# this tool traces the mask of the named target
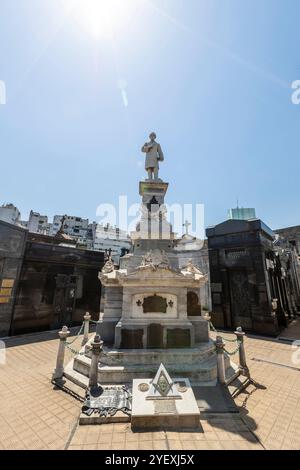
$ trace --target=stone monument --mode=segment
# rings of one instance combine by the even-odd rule
[[[190,429],[199,427],[200,417],[199,409],[188,378],[178,378],[173,381],[167,371],[163,364],[161,364],[153,380],[149,379],[133,379],[132,405],[131,424],[133,429],[171,428]]]
[[[101,384],[131,384],[133,379],[155,376],[159,364],[163,363],[173,376],[189,378],[192,382],[214,384],[217,378],[217,363],[214,343],[209,337],[209,326],[207,321],[201,314],[201,306],[194,305],[192,317],[188,315],[188,300],[190,296],[199,292],[200,287],[207,283],[207,277],[190,261],[181,267],[178,252],[175,248],[176,238],[171,225],[167,220],[166,208],[164,204],[168,183],[158,178],[159,161],[164,159],[160,145],[155,140],[156,136],[153,132],[150,136],[150,142],[144,145],[142,149],[146,154],[147,179],[139,183],[139,191],[141,198],[141,215],[135,231],[131,233],[133,244],[133,251],[121,258],[119,269],[116,269],[110,257],[99,276],[104,296],[101,302],[102,309],[97,326],[97,330],[104,342],[104,357],[99,366],[99,375]],[[68,368],[69,375],[79,379],[80,375],[88,376],[91,358],[87,344],[86,355],[77,355]]]

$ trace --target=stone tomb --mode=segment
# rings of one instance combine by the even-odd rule
[[[200,414],[196,400],[189,381],[187,378],[179,378],[172,380],[163,364],[161,364],[154,379],[134,379],[133,381],[131,429],[173,428],[188,429],[194,429],[199,427],[200,419]]]
[[[160,363],[164,363],[174,377],[187,377],[194,383],[215,385],[217,377],[217,366],[215,346],[209,335],[209,324],[202,315],[197,296],[207,281],[207,277],[190,260],[182,264],[180,258],[180,254],[176,249],[176,235],[171,224],[168,220],[165,199],[168,183],[156,178],[139,182],[139,192],[141,197],[140,218],[131,234],[133,245],[132,252],[120,258],[120,266],[116,270],[112,258],[108,259],[99,276],[102,286],[102,296],[97,332],[105,343],[104,357],[99,360],[98,377],[100,384],[126,384],[130,386],[132,380],[146,377],[153,378]],[[86,354],[78,354],[66,369],[65,374],[77,381],[83,382],[82,377],[88,377],[90,371],[91,353],[86,345]],[[174,400],[177,412],[185,403],[183,398]],[[154,405],[150,400],[148,406],[150,414],[154,412]],[[188,385],[184,396],[193,395]],[[226,367],[230,366],[229,358],[225,357]],[[157,407],[174,405],[158,404]]]

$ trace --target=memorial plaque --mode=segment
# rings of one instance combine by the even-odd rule
[[[154,295],[153,296],[147,297],[144,299],[143,308],[143,312],[146,313],[155,313],[153,312],[160,313],[166,313],[167,311],[168,304],[166,299],[160,296]]]
[[[14,279],[3,279],[2,282],[2,288],[12,288],[14,285]]]
[[[154,404],[154,413],[157,414],[176,414],[177,412],[176,408],[176,404],[175,400],[171,399],[165,399],[163,400],[156,400]]]
[[[148,338],[147,343],[147,347],[151,349],[162,349],[163,347],[163,329],[162,325],[158,324],[150,324],[148,327],[147,334]]]
[[[186,329],[177,328],[173,329],[168,329],[167,332],[167,348],[186,348],[190,347],[191,341],[190,334],[190,330]]]
[[[0,296],[11,296],[12,289],[10,288],[0,288]]]
[[[141,329],[123,329],[121,333],[121,344],[120,348],[123,349],[143,349],[143,337],[144,331]]]
[[[94,396],[91,392],[87,392],[85,403],[82,408],[82,412],[88,415],[90,415],[95,412],[103,416],[114,416],[118,411],[122,411],[126,414],[130,414],[131,410],[131,397],[129,392],[126,387],[114,387],[112,388],[105,388],[103,389],[99,388],[99,394],[95,395]]]

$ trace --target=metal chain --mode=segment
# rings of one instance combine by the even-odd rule
[[[226,338],[222,336],[221,337],[224,341],[234,343],[238,341],[237,338],[233,339],[234,340]],[[210,330],[215,332],[218,333],[218,332],[214,326],[211,321],[209,322]]]
[[[232,340],[224,337],[222,335],[222,338],[224,341],[234,343],[238,341],[238,339],[237,338]]]
[[[84,322],[83,322],[79,331],[75,337],[72,341],[66,341],[66,345],[72,345],[78,338],[82,332],[84,327]]]
[[[227,354],[231,356],[236,354],[239,350],[242,343],[241,341],[237,340],[238,344],[237,348],[232,352],[227,351],[224,347],[224,350]]]
[[[85,351],[81,352],[70,347],[69,344],[66,344],[66,348],[67,348],[73,353],[71,354],[79,355],[81,356],[86,354],[86,352]]]

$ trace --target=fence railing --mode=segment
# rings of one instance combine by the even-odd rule
[[[215,344],[217,355],[217,360],[218,380],[220,383],[227,384],[231,383],[234,379],[241,375],[245,376],[250,379],[250,372],[246,361],[246,357],[244,339],[245,333],[243,332],[242,327],[237,327],[233,334],[236,336],[231,339],[221,335],[214,326],[211,321],[211,318],[209,314],[207,314],[203,317],[207,320],[209,327],[210,331],[217,333]],[[237,372],[233,376],[226,380],[226,373],[225,360],[224,356],[225,352],[229,356],[233,356],[239,353],[239,363]],[[230,351],[225,347],[227,343],[237,344],[234,350]]]
[[[211,318],[208,313],[204,318],[207,320],[210,331],[218,333],[214,342],[216,350],[217,360],[217,372],[219,384],[228,384],[240,375],[250,378],[250,372],[247,365],[244,341],[245,334],[240,326],[234,331],[235,338],[231,339],[223,336],[217,331],[211,321]],[[60,339],[59,344],[55,369],[51,378],[56,384],[61,385],[64,383],[64,368],[65,350],[68,349],[73,355],[85,355],[87,352],[87,347],[81,350],[87,344],[89,339],[90,323],[97,324],[98,322],[91,320],[91,316],[88,311],[83,318],[83,322],[77,334],[71,341],[66,341],[70,334],[68,327],[64,326],[58,334]],[[98,376],[98,367],[100,355],[103,351],[103,342],[97,333],[88,348],[91,355],[91,364],[89,378],[89,386],[94,388],[97,384]],[[239,352],[239,362],[238,371],[231,377],[226,380],[225,353],[229,356],[233,356]],[[73,346],[83,332],[83,336],[80,349],[77,349]],[[226,343],[236,344],[235,350],[229,351],[226,347]]]

